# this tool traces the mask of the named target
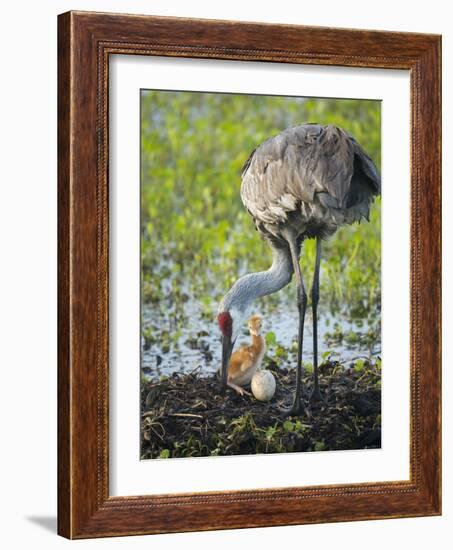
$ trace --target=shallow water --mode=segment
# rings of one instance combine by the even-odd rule
[[[219,369],[221,358],[221,345],[215,310],[210,320],[203,317],[195,304],[189,302],[184,306],[187,319],[183,328],[176,333],[174,318],[170,312],[164,314],[151,306],[144,306],[142,313],[143,329],[151,329],[154,341],[148,348],[142,338],[142,372],[146,378],[154,379],[177,372],[189,372],[197,369],[201,375],[214,373]],[[318,347],[321,361],[321,354],[327,351],[332,352],[332,357],[348,364],[360,357],[369,357],[380,353],[380,331],[375,320],[361,319],[350,320],[345,315],[335,316],[328,312],[319,312],[318,317]],[[263,315],[263,334],[274,332],[278,346],[295,351],[295,345],[297,341],[298,319],[296,308],[281,305],[277,311]],[[312,314],[308,307],[305,323],[303,361],[313,363]],[[236,348],[242,344],[249,343],[250,337],[245,323],[242,333],[238,338]],[[346,334],[350,337],[340,339],[332,337],[333,332]],[[275,351],[275,346],[268,346],[267,354],[272,355]],[[371,339],[365,337],[369,330],[375,333]]]

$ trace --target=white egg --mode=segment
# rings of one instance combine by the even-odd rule
[[[275,379],[273,375],[270,371],[266,370],[258,370],[254,375],[251,382],[251,389],[254,396],[257,400],[262,401],[270,401],[275,393],[276,387],[276,383]]]

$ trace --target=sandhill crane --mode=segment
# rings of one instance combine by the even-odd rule
[[[316,259],[311,293],[313,317],[314,383],[312,398],[321,398],[318,377],[317,312],[319,297],[319,276],[321,256],[321,241],[330,236],[341,226],[369,218],[370,206],[376,195],[380,194],[380,177],[374,163],[352,136],[343,129],[331,125],[305,124],[285,130],[276,136],[266,140],[251,153],[242,170],[241,200],[254,221],[256,228],[272,249],[273,263],[267,271],[248,274],[238,279],[220,302],[218,310],[218,322],[222,335],[222,366],[221,375],[222,393],[226,388],[228,362],[242,323],[249,316],[252,300],[278,291],[289,283],[294,271],[297,288],[297,301],[299,317],[296,387],[292,406],[284,414],[301,414],[304,409],[301,402],[301,390],[303,335],[307,296],[299,263],[301,247],[305,239],[316,238]]]

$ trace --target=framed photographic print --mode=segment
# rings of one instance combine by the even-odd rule
[[[79,12],[59,15],[59,385],[59,534],[77,538],[432,515],[441,514],[440,382],[440,37],[432,35]]]

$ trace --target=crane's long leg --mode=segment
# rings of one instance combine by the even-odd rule
[[[323,400],[319,387],[318,368],[318,336],[317,327],[318,323],[317,314],[317,308],[319,300],[319,277],[321,254],[321,240],[318,236],[316,239],[316,254],[315,267],[311,292],[313,319],[313,354],[314,376],[314,387],[310,398],[316,400]]]
[[[301,401],[302,358],[303,344],[303,336],[305,315],[307,303],[307,295],[305,290],[299,262],[296,240],[292,235],[287,238],[289,245],[296,280],[297,290],[297,301],[299,317],[298,348],[296,382],[296,388],[293,403],[290,409],[285,411],[285,415],[299,415],[304,412],[304,407]]]

